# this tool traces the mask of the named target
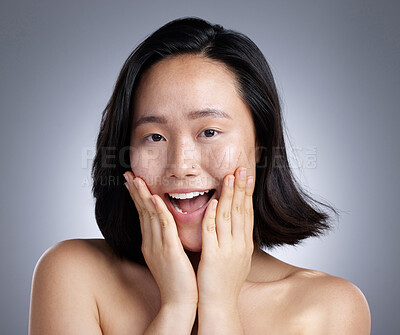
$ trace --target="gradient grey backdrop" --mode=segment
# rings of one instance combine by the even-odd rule
[[[90,191],[90,170],[93,152],[101,115],[123,62],[136,45],[150,33],[168,21],[183,16],[195,15],[245,33],[257,43],[270,63],[280,90],[291,147],[288,151],[297,176],[318,199],[327,200],[343,212],[334,232],[320,239],[307,240],[301,247],[276,249],[274,255],[295,265],[321,270],[350,280],[361,288],[371,305],[373,334],[400,334],[399,264],[397,256],[400,250],[398,216],[399,185],[398,168],[400,84],[399,5],[394,1],[253,1],[246,4],[242,1],[148,1],[18,1],[2,0],[0,7],[1,213],[1,299],[0,334],[22,334],[27,333],[31,278],[37,260],[48,247],[64,239],[101,237],[94,218],[94,204]]]

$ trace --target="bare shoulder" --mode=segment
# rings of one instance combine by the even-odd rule
[[[103,239],[72,239],[68,240],[62,241],[52,246],[44,252],[39,260],[38,265],[44,262],[50,262],[62,260],[66,261],[69,260],[74,264],[78,265],[80,263],[89,260],[93,260],[104,261],[112,256],[111,250]],[[97,262],[94,263],[96,266]]]
[[[94,272],[99,271],[101,267],[111,262],[112,253],[106,244],[104,240],[98,239],[73,239],[60,242],[52,246],[44,252],[37,263],[34,273],[34,278],[38,275],[45,276],[58,276],[62,274],[64,278],[75,277],[79,272],[80,281],[91,278],[91,283],[96,277],[92,276]]]
[[[298,311],[301,313],[305,326],[304,334],[370,334],[370,310],[365,296],[357,286],[347,280],[318,271],[305,269],[301,269],[293,274],[289,279],[293,284],[291,297],[298,302]]]
[[[30,319],[30,334],[38,334],[49,329],[58,330],[64,334],[83,332],[87,334],[101,334],[98,311],[96,300],[96,291],[101,290],[99,273],[110,258],[110,253],[101,240],[80,240],[76,239],[60,242],[46,250],[39,260],[35,268],[32,284]],[[68,321],[74,319],[73,324]]]

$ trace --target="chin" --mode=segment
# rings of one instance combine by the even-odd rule
[[[201,252],[202,249],[200,244],[200,246],[189,246],[183,245],[184,249],[187,251],[188,251],[192,252],[197,253]]]
[[[190,231],[189,232],[185,231],[179,231],[178,229],[178,234],[184,249],[193,252],[201,252],[202,248],[201,227],[200,225],[200,230],[196,232]]]

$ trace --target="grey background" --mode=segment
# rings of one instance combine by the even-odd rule
[[[327,272],[348,279],[361,288],[370,304],[373,334],[400,334],[399,262],[397,256],[399,252],[398,197],[400,75],[399,4],[395,1],[225,1],[215,3],[211,1],[54,1],[2,0],[0,7],[0,66],[1,228],[0,247],[1,273],[0,334],[22,334],[27,333],[31,278],[37,260],[47,248],[59,241],[71,238],[101,237],[94,220],[93,201],[90,191],[90,168],[92,160],[84,157],[93,153],[102,110],[111,94],[116,77],[125,59],[137,44],[161,25],[178,17],[194,15],[245,33],[257,43],[270,63],[282,97],[291,162],[297,177],[320,200],[327,200],[343,212],[335,231],[319,239],[308,239],[302,246],[277,249],[272,254],[290,263]]]

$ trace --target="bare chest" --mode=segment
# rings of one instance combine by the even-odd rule
[[[158,287],[153,283],[146,283],[139,291],[137,286],[134,290],[122,286],[115,286],[104,291],[101,299],[98,300],[99,308],[101,328],[104,335],[112,335],[116,334],[121,335],[143,334],[158,313],[160,307],[160,303]],[[284,303],[276,296],[268,297],[268,293],[264,288],[254,287],[246,290],[241,294],[238,305],[240,318],[245,332],[245,334],[259,335],[274,334],[300,334],[301,324],[301,318],[296,318],[292,313],[288,313]],[[191,334],[197,334],[199,321],[196,317]]]

